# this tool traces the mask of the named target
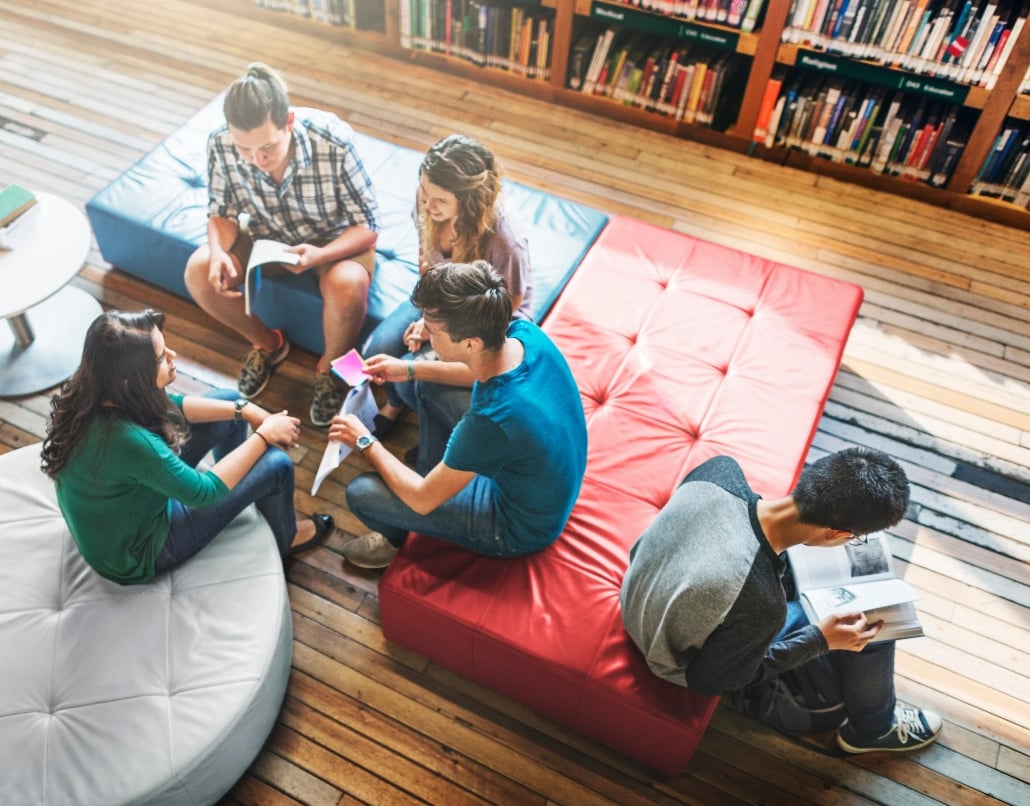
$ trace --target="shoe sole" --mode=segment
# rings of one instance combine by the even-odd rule
[[[390,560],[382,564],[376,564],[358,561],[357,561],[345,556],[343,560],[358,568],[369,570],[379,570],[384,569],[390,565]]]
[[[309,419],[311,423],[314,427],[321,428],[326,428],[331,425],[333,417],[337,416],[335,414],[326,421],[320,421],[315,418],[312,411],[309,410]]]
[[[280,365],[288,357],[290,350],[290,344],[287,340],[285,343],[285,348],[281,356],[275,361],[271,363],[271,369],[268,376],[260,387],[256,391],[249,393],[245,393],[237,387],[237,389],[242,397],[250,401],[264,391],[271,379],[274,369]]]
[[[860,754],[874,752],[909,752],[917,750],[932,744],[938,737],[934,736],[919,743],[896,747],[858,747],[850,745],[838,735],[837,738],[837,743],[840,748],[845,751],[852,754]]]

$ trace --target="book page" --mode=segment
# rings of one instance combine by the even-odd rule
[[[865,613],[905,602],[910,602],[919,597],[916,591],[903,580],[895,578],[855,584],[846,584],[806,591],[802,595],[820,620],[833,613],[842,613],[860,611]]]
[[[800,545],[789,548],[787,552],[798,590],[803,591],[850,583],[892,579],[894,575],[887,536],[881,532],[870,535],[867,543],[859,545],[843,545],[830,548]]]
[[[355,414],[370,431],[374,429],[374,417],[378,411],[378,407],[373,396],[370,384],[364,383],[351,389],[347,395],[341,408],[340,415]],[[319,468],[316,473],[310,495],[314,496],[323,480],[352,452],[351,448],[339,441],[328,440]]]
[[[268,239],[258,239],[253,242],[249,260],[246,269],[244,285],[244,296],[245,312],[248,316],[252,314],[253,305],[262,284],[262,266],[271,263],[279,263],[295,265],[300,261],[300,255],[285,250],[290,248],[288,244]]]

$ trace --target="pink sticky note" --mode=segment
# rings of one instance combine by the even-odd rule
[[[361,356],[355,349],[351,349],[344,355],[332,361],[331,366],[334,373],[350,386],[357,386],[366,381],[371,377],[364,369],[364,362]]]

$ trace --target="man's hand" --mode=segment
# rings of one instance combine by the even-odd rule
[[[283,264],[287,270],[295,274],[300,274],[314,267],[329,261],[322,257],[325,249],[304,243],[295,246],[289,247],[286,251],[299,255],[299,261],[295,264]]]
[[[222,251],[217,253],[212,253],[209,264],[209,281],[219,294],[226,297],[241,297],[242,293],[238,288],[241,275],[234,261],[229,253]]]
[[[844,614],[835,614],[828,616],[820,622],[818,626],[826,641],[829,649],[836,649],[857,652],[862,650],[879,632],[883,625],[883,621],[869,622],[864,613],[857,612]]]
[[[328,439],[332,441],[342,442],[350,448],[354,449],[358,438],[363,435],[370,435],[369,431],[357,416],[351,414],[335,416],[329,426]]]
[[[418,352],[424,342],[428,341],[429,338],[424,329],[424,321],[421,317],[418,321],[409,324],[404,334],[403,340],[409,352],[414,353]]]
[[[407,369],[407,362],[385,354],[378,354],[366,360],[364,367],[366,372],[370,375],[373,382],[377,384],[382,384],[386,382],[404,382],[408,380]]]

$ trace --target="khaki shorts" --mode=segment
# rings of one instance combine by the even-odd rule
[[[241,231],[229,251],[239,260],[241,268],[245,268],[249,259],[253,244],[253,240],[250,235]],[[370,279],[374,277],[375,263],[375,251],[374,247],[345,259],[356,261],[368,272]],[[263,266],[263,274],[265,278],[277,276],[282,274],[289,273],[289,268],[283,264],[276,263]],[[316,290],[320,266],[316,266],[314,272],[310,274],[315,280]],[[320,246],[326,243],[314,241],[313,245]],[[242,274],[237,285],[242,283],[243,279]]]

